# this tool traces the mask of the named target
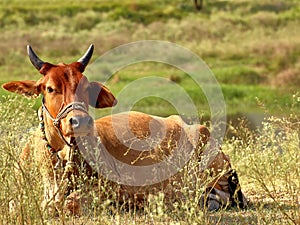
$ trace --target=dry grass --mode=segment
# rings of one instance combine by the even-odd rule
[[[184,201],[179,200],[170,207],[164,204],[164,195],[160,194],[151,196],[142,209],[137,206],[129,207],[124,204],[116,204],[113,199],[101,200],[98,196],[100,192],[114,191],[104,184],[98,191],[88,194],[94,198],[91,204],[84,206],[85,210],[83,216],[79,217],[68,216],[63,214],[57,217],[42,210],[40,206],[42,199],[42,184],[38,170],[33,164],[29,167],[21,167],[18,163],[18,156],[24,143],[30,133],[28,129],[33,127],[36,119],[34,113],[30,112],[27,102],[17,99],[8,98],[5,103],[1,105],[1,121],[0,178],[2,186],[0,191],[1,205],[0,223],[5,224],[33,224],[136,224],[250,224],[299,224],[300,171],[298,166],[300,162],[299,148],[300,144],[299,135],[300,131],[299,118],[293,114],[285,118],[279,118],[273,117],[266,119],[261,128],[255,131],[247,129],[247,122],[242,120],[239,126],[231,127],[231,132],[235,135],[223,144],[223,148],[231,157],[233,166],[238,172],[243,190],[250,201],[249,208],[245,210],[229,209],[216,212],[209,212],[200,208],[196,201],[192,198],[187,188],[195,187],[195,183],[190,182],[187,175],[186,187],[181,187],[188,200]],[[299,96],[294,96],[296,108],[300,105]],[[22,179],[14,174],[18,171]],[[12,202],[16,204],[11,212]],[[197,189],[200,193],[202,188]]]

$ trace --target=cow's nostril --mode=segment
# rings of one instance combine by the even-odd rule
[[[78,128],[80,124],[79,121],[80,120],[76,117],[72,117],[72,119],[71,117],[69,121],[71,125],[73,128]]]
[[[87,125],[88,127],[92,127],[93,125],[93,118],[89,116],[87,119]]]
[[[92,117],[88,116],[74,116],[69,119],[69,122],[73,129],[79,130],[85,130],[87,131],[93,127],[93,121]]]

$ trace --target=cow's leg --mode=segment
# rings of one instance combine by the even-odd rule
[[[231,170],[226,174],[221,177],[222,178],[227,180],[220,181],[216,181],[215,185],[206,189],[206,190],[202,196],[200,202],[201,206],[205,206],[211,211],[215,211],[223,207],[232,206],[232,207],[236,207],[236,206],[241,209],[245,209],[247,205],[247,201],[241,190],[236,171],[232,170]]]
[[[54,214],[56,215],[63,210],[63,204],[65,196],[64,193],[63,187],[61,182],[60,181],[62,168],[61,170],[57,170],[53,169],[52,172],[48,171],[48,173],[42,173],[43,177],[44,195],[42,206],[43,209],[48,211],[50,214]],[[46,171],[42,171],[40,172],[44,172]]]
[[[206,190],[202,195],[200,201],[200,206],[204,208],[205,206],[210,211],[216,211],[220,209],[221,207],[229,205],[230,194],[218,189],[213,187],[210,187],[206,189]]]
[[[84,208],[84,206],[90,206],[90,205],[93,201],[93,199],[91,195],[87,194],[89,191],[93,191],[94,190],[89,190],[84,192],[84,193],[80,190],[76,190],[72,192],[66,197],[66,198],[64,202],[64,211],[69,214],[74,215],[81,215]]]
[[[209,210],[217,210],[222,207],[233,206],[237,206],[242,209],[246,207],[247,203],[246,199],[242,193],[237,174],[231,167],[230,160],[228,156],[223,153],[221,149],[217,146],[211,146],[213,151],[204,152],[204,154],[207,154],[209,164],[208,162],[207,168],[210,172],[210,174],[203,177],[214,180],[208,184],[208,187],[201,198],[201,205],[206,205]],[[211,154],[212,156],[208,155]]]
[[[57,214],[57,208],[55,202],[55,194],[56,190],[55,189],[55,185],[53,179],[52,181],[46,178],[43,179],[44,187],[44,195],[42,203],[42,206],[43,210],[48,210],[50,214]]]
[[[64,213],[76,215],[79,215],[81,210],[80,209],[82,198],[80,191],[73,190],[70,194],[69,185],[70,181],[68,177],[63,175],[66,175],[65,171],[62,169],[58,171],[54,170],[54,179],[46,178],[44,182],[44,195],[43,208],[48,208],[50,213],[60,213],[60,214]]]
[[[230,195],[231,205],[239,207],[240,209],[244,209],[247,205],[247,200],[241,190],[241,187],[239,181],[238,176],[235,170],[231,170],[233,171],[230,171],[230,174],[228,178],[228,187]]]

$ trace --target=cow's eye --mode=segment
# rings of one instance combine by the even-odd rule
[[[54,90],[53,88],[49,87],[46,88],[46,89],[48,93],[52,93]]]

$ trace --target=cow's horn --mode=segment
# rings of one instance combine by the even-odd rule
[[[85,67],[86,67],[90,60],[92,56],[94,50],[94,46],[95,45],[91,44],[86,52],[77,62],[79,62]]]
[[[27,45],[27,50],[29,58],[31,62],[37,70],[40,70],[44,64],[44,62],[37,56],[33,50],[30,45]]]

